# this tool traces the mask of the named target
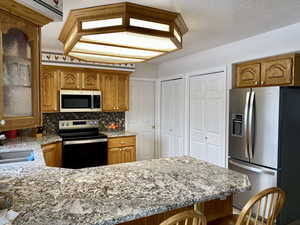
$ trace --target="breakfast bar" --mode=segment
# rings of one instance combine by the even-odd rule
[[[205,202],[220,202],[225,206],[231,203],[231,195],[237,192],[242,192],[250,189],[250,183],[247,176],[224,168],[218,167],[203,161],[197,160],[191,157],[185,157],[165,158],[114,165],[73,170],[74,169],[52,168],[43,166],[25,167],[14,173],[0,169],[0,181],[10,184],[14,199],[13,210],[19,213],[13,224],[20,225],[45,224],[50,225],[54,224],[67,225],[73,224],[94,225],[133,224],[146,224],[147,219],[159,222],[159,218],[167,217],[172,212],[177,212],[181,209],[191,208],[197,203],[200,210],[205,210]],[[231,204],[230,206],[228,213],[231,213]]]

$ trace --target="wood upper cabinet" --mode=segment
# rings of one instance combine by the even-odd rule
[[[42,66],[41,78],[42,84],[41,94],[42,102],[42,112],[57,112],[59,109],[59,92],[61,89],[80,90],[101,90],[102,94],[102,107],[103,111],[112,112],[118,112],[127,111],[129,108],[129,72],[119,71],[108,71],[86,68],[80,68],[56,66]]]
[[[39,95],[40,83],[40,26],[34,24],[26,20],[1,10],[2,6],[0,8],[0,93],[0,131],[36,127],[41,124],[40,103]]]
[[[286,54],[257,60],[250,62],[238,64],[236,66],[236,88],[249,87],[277,86],[300,86],[300,56],[297,54]]]
[[[60,88],[63,89],[69,89],[73,90],[80,89],[82,72],[75,69],[71,69],[65,68],[61,70],[60,79]]]
[[[55,167],[61,167],[62,165],[62,147],[61,142],[56,142],[58,143],[54,143],[45,145],[42,146],[42,149],[46,166]]]
[[[131,162],[136,161],[136,139],[135,135],[130,137],[121,137],[109,138],[108,143],[108,163],[109,165],[113,164]]]
[[[56,68],[44,66],[41,69],[41,84],[42,88],[41,88],[42,108],[42,112],[54,112],[58,111],[58,94],[59,90],[58,85],[59,70],[56,69]]]
[[[102,80],[101,84],[102,86],[101,91],[102,89],[103,103],[103,111],[128,111],[129,107],[129,77],[127,72],[127,74],[115,72],[116,73],[105,73],[101,74]]]
[[[129,109],[129,78],[128,76],[120,75],[121,76],[117,76],[117,110],[122,111],[128,111]]]
[[[102,107],[103,111],[112,111],[116,110],[117,100],[117,83],[116,76],[109,73],[103,73],[102,75],[101,73],[102,80],[101,84],[102,86],[101,91],[102,89]]]
[[[93,72],[83,72],[82,75],[82,89],[87,90],[99,90],[100,88],[99,76],[97,72],[95,71]]]
[[[278,59],[263,61],[262,63],[262,67],[261,80],[262,80],[261,84],[264,85],[282,85],[286,84],[288,85],[292,83],[292,75],[293,59],[291,58],[282,58]]]
[[[236,85],[238,87],[254,87],[260,85],[260,64],[258,63],[254,63],[252,64],[241,64],[237,65]]]

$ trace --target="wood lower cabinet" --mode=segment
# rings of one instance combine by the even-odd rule
[[[53,167],[61,167],[62,165],[62,146],[61,142],[56,142],[58,143],[54,143],[45,145],[42,146],[42,149],[46,165],[46,166]]]
[[[235,87],[239,88],[250,87],[280,86],[300,86],[300,54],[288,54],[266,58],[239,64],[236,65]]]
[[[109,165],[121,163],[131,162],[136,161],[136,139],[135,135],[130,137],[121,137],[109,138],[108,143],[108,163]]]
[[[51,67],[43,66],[41,72],[41,83],[42,89],[41,87],[42,108],[42,112],[54,112],[58,111],[58,104],[59,90],[58,85],[59,71]]]

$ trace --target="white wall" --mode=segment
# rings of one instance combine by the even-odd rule
[[[158,75],[158,66],[157,64],[145,63],[137,63],[136,66],[135,70],[132,74],[131,77],[138,78],[152,79],[156,79]]]
[[[298,51],[300,50],[300,23],[298,23],[275,30],[235,42],[197,53],[166,62],[159,65],[158,75],[160,78],[177,74],[182,74],[199,70],[203,70],[225,65],[230,65],[233,63],[240,62],[263,57]],[[228,67],[228,72],[232,71]]]

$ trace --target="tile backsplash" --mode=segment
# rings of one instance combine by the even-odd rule
[[[96,119],[100,121],[105,127],[107,127],[112,123],[113,123],[117,124],[119,128],[118,130],[125,130],[125,112],[83,112],[73,113],[65,112],[63,113],[45,113],[43,114],[43,118],[44,134],[49,134],[58,133],[58,128],[59,120],[77,120]]]

